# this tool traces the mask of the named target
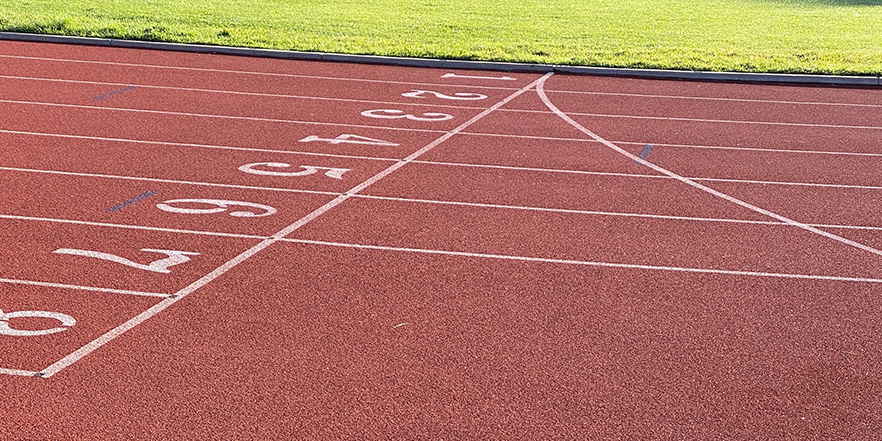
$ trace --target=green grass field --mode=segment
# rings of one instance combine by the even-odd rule
[[[205,0],[6,0],[0,3],[0,30],[56,34],[362,54],[623,67],[733,71],[882,75],[882,0],[386,0],[261,0],[239,1]]]

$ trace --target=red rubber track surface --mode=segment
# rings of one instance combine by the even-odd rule
[[[400,68],[0,41],[0,345],[0,439],[559,440],[693,439],[874,440],[882,430],[882,173],[882,90],[751,85]],[[609,148],[607,141],[683,178],[674,179]],[[773,217],[689,185],[687,179],[780,216]],[[554,106],[582,127],[575,127],[541,100],[538,83]]]

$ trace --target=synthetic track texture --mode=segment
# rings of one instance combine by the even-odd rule
[[[769,86],[457,71],[294,61],[0,41],[0,240],[0,412],[5,418],[0,439],[412,439],[416,440],[735,439],[873,440],[882,429],[882,258],[869,249],[882,249],[882,179],[882,90]],[[699,184],[775,215],[732,203],[685,181]]]

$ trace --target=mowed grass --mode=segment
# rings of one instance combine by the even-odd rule
[[[405,0],[251,0],[247,1],[199,0],[5,0],[0,3],[0,30],[113,38],[198,43],[340,53],[622,67],[730,71],[881,75],[882,71],[882,0]]]

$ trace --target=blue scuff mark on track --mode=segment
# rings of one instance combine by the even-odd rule
[[[116,90],[100,95],[93,97],[94,100],[103,100],[108,98],[114,95],[121,93],[138,88],[138,86],[130,86]]]
[[[647,144],[638,156],[641,160],[646,160],[653,148],[652,144]],[[637,165],[642,165],[640,161],[633,162]]]
[[[142,194],[132,199],[128,200],[106,210],[109,212],[115,212],[146,198],[156,194],[154,191],[149,191]]]

